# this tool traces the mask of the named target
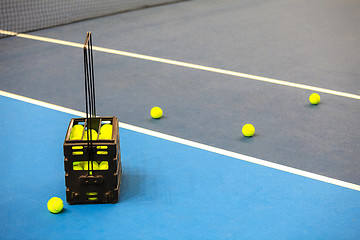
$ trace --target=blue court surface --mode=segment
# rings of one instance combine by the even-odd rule
[[[6,138],[1,145],[1,181],[5,184],[2,193],[0,210],[1,222],[1,235],[3,239],[41,239],[88,238],[139,239],[310,239],[359,239],[360,209],[360,192],[250,163],[128,130],[120,129],[123,170],[122,185],[119,204],[65,205],[65,210],[56,216],[47,211],[46,202],[52,196],[65,197],[62,144],[69,120],[75,116],[1,96],[0,113],[10,121],[3,121],[0,130]]]
[[[0,133],[0,180],[3,184],[0,200],[0,239],[292,239],[360,239],[360,67],[359,1],[341,1],[329,0],[309,1],[225,0],[194,0],[145,8],[25,33],[18,33],[8,29],[0,29],[0,50]],[[120,198],[117,204],[94,204],[68,205],[66,197],[63,144],[70,120],[85,113],[83,46],[87,30],[93,33],[97,116],[116,116],[119,120],[122,172]],[[64,210],[59,214],[50,214],[45,203],[54,195],[64,199]],[[242,137],[241,128],[245,123],[252,123],[257,130],[252,138]],[[154,121],[149,113],[152,106],[160,106],[164,112],[163,118]],[[320,93],[321,104],[311,105],[308,99],[312,92]]]

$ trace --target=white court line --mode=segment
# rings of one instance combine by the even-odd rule
[[[354,190],[360,191],[360,185],[358,185],[328,177],[313,173],[290,167],[249,156],[214,147],[207,145],[184,139],[158,132],[127,124],[119,122],[119,125],[121,128],[144,134],[170,141],[211,152],[248,162],[267,167],[285,172],[324,182]],[[67,108],[52,104],[30,98],[7,92],[0,90],[0,95],[6,97],[18,100],[40,106],[47,108],[81,117],[85,117],[85,113]]]
[[[360,100],[360,95],[353,94],[322,88],[280,80],[264,77],[243,73],[211,67],[210,67],[189,63],[173,60],[155,57],[150,56],[111,49],[93,46],[93,50],[101,52],[136,58],[151,61],[174,65],[184,67],[206,71],[211,72],[243,78],[285,86],[302,89],[334,95],[350,98],[356,99]],[[83,48],[83,44],[82,44],[50,38],[32,35],[0,30],[0,33],[19,37],[29,39],[52,43],[80,48]]]

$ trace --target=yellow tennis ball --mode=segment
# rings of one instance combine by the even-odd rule
[[[95,161],[93,161],[93,165],[91,165],[91,162],[85,162],[84,165],[84,170],[89,170],[89,166],[90,168],[90,170],[95,170],[99,170],[99,166],[97,162]],[[93,166],[93,169],[92,168]]]
[[[82,162],[73,162],[73,170],[83,170],[83,166]]]
[[[58,213],[62,211],[64,204],[63,206],[63,202],[60,198],[56,197],[53,197],[48,201],[47,206],[48,210],[52,213]]]
[[[110,124],[105,124],[100,128],[100,132],[99,139],[112,139],[112,130],[113,126]]]
[[[109,169],[108,162],[109,161],[102,161],[99,166],[99,170],[108,170]]]
[[[84,126],[77,124],[78,125],[74,125],[71,130],[70,136],[70,140],[81,140],[82,135],[84,127]]]
[[[253,125],[251,124],[245,124],[242,129],[242,132],[244,136],[248,137],[252,137],[254,135],[255,131],[255,129]]]
[[[152,108],[150,113],[152,118],[157,119],[161,118],[163,114],[163,112],[161,108],[159,107],[154,107]]]
[[[319,104],[320,100],[320,95],[317,93],[312,93],[309,98],[309,100],[311,104],[315,105]]]
[[[91,140],[97,140],[98,135],[96,131],[93,129],[91,129]],[[86,140],[87,140],[88,130],[86,130],[84,134],[84,135],[83,139]],[[90,131],[89,133],[89,138],[90,136]]]
[[[84,170],[89,170],[90,167],[90,170],[99,170],[99,166],[97,162],[95,161],[93,161],[93,165],[91,165],[91,162],[87,162],[87,160],[84,164]],[[93,172],[91,171],[88,173],[91,175],[93,175]]]

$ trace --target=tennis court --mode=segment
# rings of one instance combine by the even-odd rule
[[[1,7],[0,40],[0,107],[2,119],[0,126],[2,134],[0,161],[1,169],[0,179],[5,183],[0,202],[1,239],[52,239],[98,237],[124,239],[360,239],[360,130],[358,120],[360,116],[360,69],[359,1],[220,1],[201,0],[168,2],[160,1],[105,1],[100,7],[95,1],[89,0],[77,5],[52,4],[28,6],[4,3]],[[115,204],[92,204],[70,205],[65,201],[64,138],[71,118],[85,116],[83,45],[87,31],[92,31],[93,41],[97,116],[116,116],[119,120],[122,173],[119,201]],[[59,214],[50,214],[45,204],[53,195],[64,199],[64,211]],[[254,124],[256,131],[253,137],[244,137],[240,131],[245,123]],[[151,119],[150,110],[154,105],[163,108],[164,115],[160,120]],[[322,97],[319,105],[310,105],[308,98],[314,91]],[[34,14],[38,17],[18,17],[18,13]],[[10,26],[8,20],[18,25]]]

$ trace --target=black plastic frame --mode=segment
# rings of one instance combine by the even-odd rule
[[[74,118],[70,121],[65,138],[63,147],[64,149],[64,167],[65,173],[66,199],[69,204],[102,203],[116,203],[119,198],[122,172],[120,148],[119,132],[118,119],[115,117],[97,117],[90,120],[94,123],[98,123],[98,131],[101,127],[101,123],[110,121],[112,125],[112,139],[99,139],[99,133],[97,140],[91,140],[92,144],[90,146],[87,140],[70,140],[70,135],[72,127],[76,124],[81,123],[85,125],[83,133],[84,134],[87,124],[87,118]],[[108,170],[73,170],[73,163],[78,161],[108,161],[109,165]],[[107,147],[106,152],[108,153],[103,155],[104,149],[98,149],[98,147]],[[83,147],[79,150],[84,153],[79,155],[74,153],[79,151],[78,147]],[[102,154],[97,153],[101,150]],[[77,149],[73,149],[73,147],[77,147]]]

